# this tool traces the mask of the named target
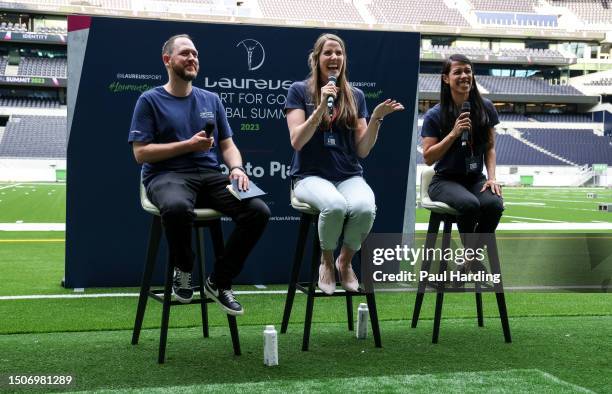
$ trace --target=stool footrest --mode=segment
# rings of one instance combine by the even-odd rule
[[[347,295],[364,296],[368,294],[361,288],[356,292],[351,291],[347,291],[341,288],[340,288],[333,293],[333,294],[329,295],[320,291],[315,291],[314,297],[346,297]],[[296,283],[296,289],[299,290],[305,294],[309,294],[309,289],[310,283],[306,282]]]
[[[196,304],[194,305],[201,304],[204,300],[204,303],[213,303],[213,300],[205,297],[203,300],[200,298],[193,298],[191,302],[187,303],[182,303],[176,300],[172,300],[169,305],[189,305]],[[165,302],[164,301],[164,289],[154,289],[149,291],[148,296],[161,303]],[[194,295],[199,294],[200,290],[200,286],[195,286],[197,287],[193,287]]]

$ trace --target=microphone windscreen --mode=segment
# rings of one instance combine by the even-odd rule
[[[334,85],[336,85],[337,81],[337,77],[335,75],[331,74],[328,77],[328,82],[330,82]]]
[[[462,106],[461,108],[461,112],[470,112],[471,110],[471,106],[469,101],[465,101]]]
[[[209,137],[210,137],[214,131],[215,125],[212,121],[207,121],[204,130],[208,138]]]

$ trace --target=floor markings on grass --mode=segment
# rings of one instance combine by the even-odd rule
[[[48,243],[65,242],[65,239],[0,239],[0,243]]]
[[[65,223],[0,223],[0,231],[65,231]]]
[[[565,231],[572,230],[598,230],[607,231],[612,230],[612,222],[595,223],[587,222],[578,223],[566,222],[553,223],[549,222],[547,223],[500,223],[497,228],[497,231],[544,231],[561,230]],[[415,223],[415,231],[427,231],[428,227],[428,223]],[[457,230],[456,224],[453,224],[453,230]],[[509,216],[503,216],[507,218]]]
[[[538,369],[534,370],[537,371],[546,379],[557,384],[566,386],[583,393],[591,393],[595,394],[595,392],[584,387],[575,384],[570,382],[565,381],[547,372]]]
[[[549,219],[542,219],[526,217],[516,216],[504,215],[503,217],[507,218],[516,219],[522,219],[526,220],[539,221],[553,223],[565,223],[567,222]]]
[[[112,389],[94,389],[101,394],[120,393],[127,391],[134,393],[208,393],[231,392],[249,393],[274,392],[325,392],[329,391],[396,392],[414,391],[420,393],[427,393],[436,391],[469,392],[477,389],[480,392],[566,392],[595,393],[587,388],[563,380],[553,375],[535,368],[521,369],[474,371],[463,371],[417,374],[399,374],[370,376],[366,375],[347,377],[321,377],[296,380],[273,380],[221,383],[209,383],[175,386],[139,387]],[[87,391],[72,391],[71,393],[83,393]]]
[[[4,186],[2,186],[1,185],[0,190],[5,189],[11,188],[14,187],[21,185],[20,183],[16,184],[12,184]]]
[[[505,200],[504,205],[508,205],[527,206],[543,206],[547,205],[545,203],[535,202],[514,202],[506,201]]]
[[[54,299],[88,299],[111,298],[134,298],[139,296],[139,293],[108,293],[82,294],[53,294],[31,295],[0,296],[0,301],[31,300]],[[505,292],[512,291],[532,291],[536,290],[545,291],[574,290],[600,290],[603,288],[599,285],[571,285],[567,286],[504,286]],[[286,295],[288,290],[235,290],[234,295]],[[404,283],[397,283],[398,287],[394,288],[384,288],[376,289],[376,293],[416,292],[419,288],[410,286]],[[315,293],[322,293],[319,289]],[[338,294],[344,290],[337,290]],[[306,295],[300,292],[296,292],[299,294]]]

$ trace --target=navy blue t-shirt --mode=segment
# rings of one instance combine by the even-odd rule
[[[292,160],[290,175],[298,179],[310,176],[318,176],[333,182],[341,181],[354,176],[361,176],[363,171],[356,152],[354,129],[348,129],[334,122],[332,126],[336,139],[336,147],[330,148],[324,146],[324,130],[318,129],[300,151],[295,151]],[[294,82],[289,89],[285,106],[285,111],[292,109],[304,109],[306,120],[314,112],[315,107],[308,91],[307,81]],[[368,114],[364,93],[353,86],[352,90],[356,105],[358,118],[366,118]]]
[[[128,142],[161,143],[159,144],[188,140],[195,134],[203,130],[209,121],[215,124],[214,132],[215,146],[208,151],[192,152],[155,163],[144,163],[142,167],[142,176],[145,186],[156,175],[166,172],[184,172],[197,171],[201,169],[219,169],[217,150],[218,142],[232,136],[232,131],[228,123],[225,111],[218,96],[208,91],[195,87],[187,97],[176,97],[167,92],[163,87],[159,86],[145,92],[139,97],[134,110]]]
[[[466,175],[466,154],[464,150],[461,146],[461,139],[457,138],[443,157],[435,164],[435,170],[437,174],[448,175]],[[440,104],[436,104],[435,106],[428,110],[424,117],[421,133],[421,137],[436,137],[439,141],[443,139],[441,128],[441,115]],[[498,115],[494,106],[491,101],[483,98],[484,108],[487,114],[488,122],[485,130],[475,130],[476,133],[488,133],[488,130],[499,123]],[[484,144],[475,148],[475,155],[478,165],[478,172],[482,173],[483,169],[484,155],[486,150]]]

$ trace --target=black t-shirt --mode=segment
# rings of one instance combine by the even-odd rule
[[[435,170],[437,174],[448,175],[466,175],[466,150],[461,148],[461,139],[457,138],[446,153],[435,165]],[[441,128],[441,113],[440,104],[437,104],[425,114],[421,131],[421,137],[433,137],[439,140],[443,139]],[[487,114],[488,122],[484,130],[473,130],[473,132],[483,135],[487,134],[489,129],[499,123],[498,115],[494,106],[491,101],[483,98],[484,107]],[[478,165],[477,173],[482,173],[483,169],[484,155],[486,146],[482,145],[473,147],[476,161]]]

